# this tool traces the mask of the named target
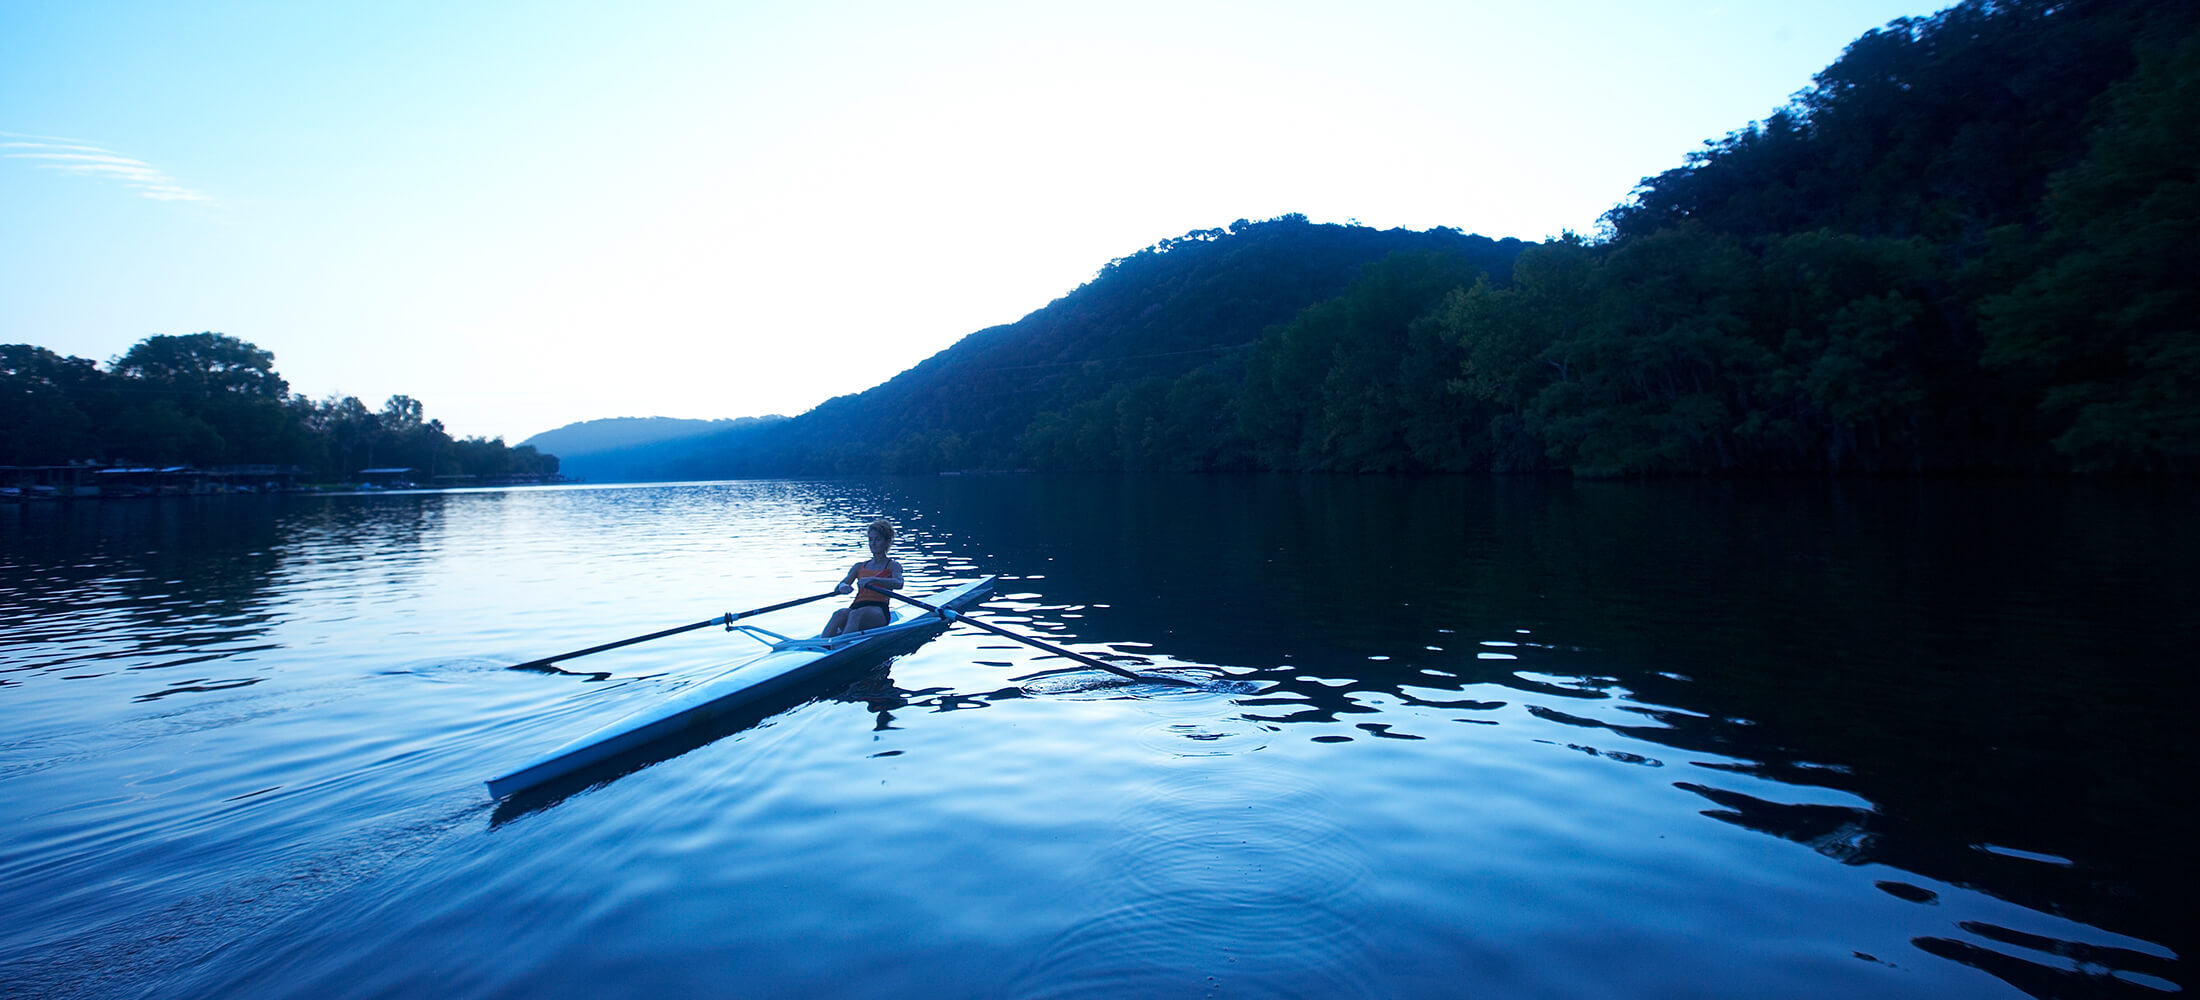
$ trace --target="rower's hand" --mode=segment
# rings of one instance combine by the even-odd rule
[[[838,595],[844,595],[852,592],[852,589],[848,583],[842,582],[836,586],[834,593]]]

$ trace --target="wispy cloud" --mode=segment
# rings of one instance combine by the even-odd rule
[[[211,196],[181,184],[161,170],[143,161],[79,139],[0,132],[0,159],[28,160],[31,166],[117,182],[143,197],[155,200],[215,203]]]

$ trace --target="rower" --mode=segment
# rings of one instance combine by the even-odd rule
[[[855,592],[855,599],[848,608],[835,612],[820,635],[827,637],[879,627],[890,623],[889,593],[901,588],[905,582],[902,564],[887,556],[896,535],[892,524],[882,516],[868,525],[867,534],[871,557],[855,564],[834,590],[840,594]]]

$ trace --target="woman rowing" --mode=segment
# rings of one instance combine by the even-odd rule
[[[836,611],[821,634],[827,637],[884,626],[890,621],[888,592],[900,589],[905,584],[902,565],[887,556],[894,539],[894,528],[888,520],[880,517],[869,525],[867,535],[872,558],[855,564],[835,589],[837,594],[855,593],[855,599],[848,608]]]

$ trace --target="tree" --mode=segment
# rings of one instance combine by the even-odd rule
[[[1345,471],[1395,471],[1417,467],[1414,450],[1407,442],[1407,428],[1418,418],[1407,411],[1407,382],[1448,377],[1448,370],[1422,368],[1441,359],[1410,356],[1411,326],[1448,292],[1473,282],[1480,272],[1469,259],[1448,253],[1400,253],[1368,265],[1341,296],[1307,308],[1290,322],[1265,333],[1249,358],[1238,420],[1260,463],[1270,468]]]
[[[1741,408],[1732,391],[1737,382],[1774,363],[1772,353],[1751,338],[1747,312],[1755,263],[1736,240],[1683,226],[1616,244],[1599,264],[1598,301],[1576,335],[1552,343],[1541,356],[1567,374],[1540,390],[1530,412],[1530,429],[1545,440],[1552,455],[1579,474],[1597,477],[1723,471],[1739,465],[1732,435]]]
[[[202,400],[225,395],[281,403],[288,391],[288,385],[273,369],[273,354],[239,339],[218,333],[207,332],[184,336],[154,335],[136,344],[112,365],[113,374],[142,381],[151,387],[173,392],[181,399]]]
[[[393,395],[386,402],[380,413],[381,426],[386,430],[398,434],[403,434],[422,426],[425,407],[419,401],[405,395]]]
[[[220,461],[227,454],[227,444],[213,426],[200,418],[183,412],[170,399],[155,399],[128,406],[119,413],[108,430],[107,447],[110,457],[126,462],[166,465],[170,463],[204,465]]]
[[[88,359],[61,356],[44,348],[26,344],[0,345],[0,464],[55,464],[98,455],[99,441],[92,416],[86,410],[102,387],[104,377]]]
[[[345,396],[340,399],[332,397],[323,404],[326,411],[325,422],[339,461],[336,471],[338,478],[348,479],[360,469],[374,466],[374,447],[381,434],[380,417],[370,412],[356,396]],[[353,464],[353,454],[364,451],[364,464]]]
[[[164,454],[160,459],[184,459],[203,464],[273,454],[282,442],[288,385],[274,369],[272,353],[225,334],[207,332],[183,336],[155,335],[136,344],[110,367],[113,374],[130,383],[135,404],[127,407],[131,425],[140,431],[129,436],[136,448],[169,448],[184,440],[192,442],[186,453]],[[195,426],[185,437],[149,433],[147,421],[165,420],[171,411]],[[153,401],[165,404],[166,409],[151,408]]]
[[[1447,458],[1461,468],[1507,472],[1533,472],[1549,467],[1545,443],[1529,430],[1529,409],[1546,385],[1572,377],[1562,357],[1546,356],[1554,344],[1569,343],[1582,336],[1596,314],[1601,294],[1600,253],[1572,233],[1522,253],[1514,263],[1512,283],[1503,287],[1485,278],[1450,294],[1418,324],[1421,334],[1446,346],[1440,355],[1452,361],[1443,384],[1445,395],[1465,404],[1451,413],[1457,432],[1448,439],[1434,427],[1416,434],[1416,448],[1433,458]],[[1433,410],[1453,405],[1431,401],[1424,405]]]

